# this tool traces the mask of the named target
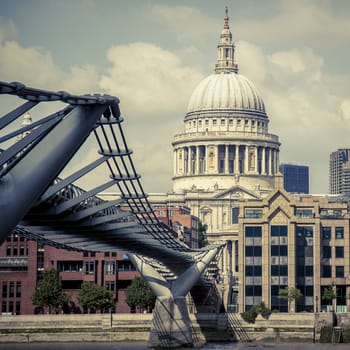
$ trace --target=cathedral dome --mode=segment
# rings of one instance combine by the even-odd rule
[[[266,117],[265,108],[263,100],[253,83],[242,75],[233,72],[225,73],[221,72],[221,73],[212,74],[199,83],[193,92],[188,104],[187,115],[192,114],[198,114],[212,112],[221,112],[225,111],[230,112],[251,113]]]

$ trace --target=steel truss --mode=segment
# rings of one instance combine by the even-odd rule
[[[63,92],[54,92],[31,88],[19,83],[0,82],[0,95],[12,95],[27,101],[0,118],[0,130],[5,131],[0,136],[0,222],[2,234],[1,241],[14,230],[29,238],[41,240],[54,246],[80,250],[101,251],[123,250],[138,255],[148,264],[154,259],[159,263],[166,266],[166,270],[178,275],[213,249],[217,250],[221,244],[200,250],[192,249],[176,238],[176,234],[167,226],[158,220],[141,185],[140,176],[136,171],[122,126],[123,119],[120,113],[118,99],[107,95],[84,95],[78,96]],[[94,136],[97,146],[96,159],[65,177],[61,174],[78,150],[85,144],[90,134]],[[24,126],[18,126],[18,119],[25,113],[41,104],[59,102],[66,106],[58,111]],[[97,170],[102,165],[107,166],[110,178],[87,191],[74,183]],[[109,201],[99,199],[99,194],[113,186],[119,195],[117,199]]]

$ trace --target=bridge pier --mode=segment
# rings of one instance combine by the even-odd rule
[[[148,346],[152,348],[170,348],[189,347],[193,347],[191,326],[185,297],[159,296],[157,298],[155,308],[153,312],[153,321],[149,339]]]
[[[186,295],[200,278],[200,276],[221,248],[221,245],[205,252],[198,261],[194,261],[192,265],[174,280],[168,281],[152,266],[139,256],[135,255],[129,255],[130,259],[141,274],[145,279],[156,296],[157,296],[155,309],[153,312],[153,318],[152,327],[149,340],[149,346],[155,348],[168,348],[193,347],[192,332],[190,320],[186,300]]]

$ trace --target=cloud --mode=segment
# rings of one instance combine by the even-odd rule
[[[6,32],[6,26],[5,29],[0,21],[0,72],[1,80],[6,81],[18,81],[22,82],[26,85],[49,90],[66,90],[71,93],[78,94],[97,92],[97,82],[98,80],[96,68],[90,65],[80,66],[81,67],[73,66],[67,72],[63,71],[55,61],[50,52],[41,47],[24,47],[14,40],[8,40],[6,35],[1,36],[1,33]],[[16,31],[15,27],[12,31]]]
[[[281,0],[278,4],[280,10],[271,12],[270,16],[261,17],[246,19],[237,19],[235,22],[235,31],[238,37],[255,42],[265,43],[273,41],[284,41],[289,44],[291,40],[294,42],[304,43],[312,40],[321,43],[327,40],[350,39],[350,23],[347,17],[342,15],[341,11],[333,12],[328,1],[313,1],[297,0],[293,1],[285,0]]]
[[[252,78],[259,77],[255,82],[262,94],[270,120],[270,132],[278,134],[282,143],[280,160],[284,162],[292,162],[309,165],[310,168],[312,191],[323,192],[328,192],[328,158],[330,153],[338,148],[348,144],[348,136],[350,132],[350,122],[349,118],[350,106],[349,100],[344,99],[338,86],[346,81],[349,87],[350,77],[342,76],[339,82],[336,76],[330,77],[324,72],[323,59],[310,49],[296,49],[276,52],[270,55],[264,55],[261,49],[252,45],[242,45],[242,56],[247,57],[256,55],[259,63],[259,70],[266,73],[254,73]],[[246,76],[250,78],[248,69]]]
[[[197,83],[202,79],[202,74],[197,70],[185,65],[178,56],[171,52],[149,43],[138,42],[127,45],[114,46],[108,50],[107,56],[112,66],[108,69],[108,73],[103,75],[100,81],[100,87],[105,90],[110,94],[120,97],[123,105],[126,106],[128,112],[141,118],[145,116],[173,112],[180,109],[185,110],[188,101],[188,97]]]

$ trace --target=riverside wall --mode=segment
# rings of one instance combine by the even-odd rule
[[[101,342],[105,341],[109,342],[126,341],[148,341],[152,322],[152,314],[85,314],[79,315],[73,314],[71,315],[32,315],[0,316],[0,342],[4,343],[17,342]],[[230,328],[230,323],[226,314],[191,314],[190,318],[194,341],[200,343],[210,342],[241,341],[242,331],[252,341],[310,342],[319,341],[321,327],[331,327],[334,323],[334,315],[330,313],[309,314],[305,313],[278,313],[270,315],[268,321],[259,314],[254,324],[245,322],[239,314],[235,314],[240,326]],[[341,315],[341,324],[350,325],[350,313]]]

